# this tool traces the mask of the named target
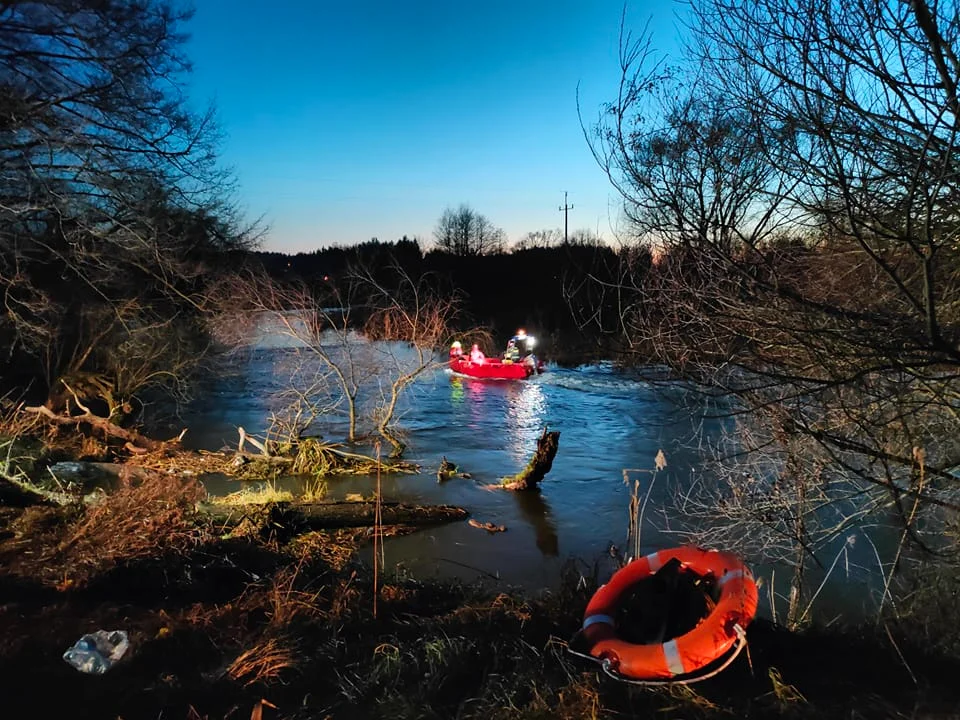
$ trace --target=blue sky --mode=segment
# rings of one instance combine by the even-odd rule
[[[590,154],[582,133],[576,107],[578,83],[585,119],[594,120],[603,102],[614,98],[618,80],[618,33],[623,4],[618,0],[490,0],[479,2],[419,0],[295,0],[197,0],[187,51],[194,65],[190,94],[195,103],[214,102],[225,135],[221,159],[238,175],[241,203],[250,217],[263,216],[270,229],[263,247],[293,253],[335,244],[350,245],[375,237],[388,242],[405,234],[429,240],[443,209],[466,203],[504,229],[512,242],[533,230],[563,227],[563,192],[569,191],[571,232],[582,227],[612,239],[619,211],[617,197]],[[680,32],[674,3],[635,0],[627,9],[628,24],[638,33],[649,19],[656,46],[674,54]]]

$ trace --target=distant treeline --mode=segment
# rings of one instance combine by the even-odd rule
[[[440,288],[460,296],[463,308],[458,326],[462,330],[481,325],[491,333],[496,346],[488,351],[502,350],[508,338],[521,326],[539,338],[541,355],[563,362],[578,362],[602,356],[609,350],[607,339],[589,319],[599,311],[615,311],[615,296],[604,297],[602,289],[625,281],[621,276],[624,265],[621,253],[606,245],[563,243],[553,246],[467,256],[436,249],[424,252],[417,241],[404,238],[394,242],[370,241],[350,247],[333,247],[292,255],[274,252],[252,253],[274,279],[301,280],[312,286],[345,282],[351,268],[361,266],[375,272],[397,265],[412,276],[431,275]],[[649,266],[648,262],[629,264],[638,272]]]

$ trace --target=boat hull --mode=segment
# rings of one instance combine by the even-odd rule
[[[497,359],[488,359],[481,363],[474,363],[465,358],[451,358],[450,367],[453,372],[470,377],[485,379],[516,380],[526,379],[535,372],[535,367],[523,362],[505,363]]]

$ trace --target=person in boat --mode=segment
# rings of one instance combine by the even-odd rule
[[[462,358],[463,354],[462,346],[460,341],[454,341],[450,348],[449,355],[450,360],[458,359]]]
[[[474,363],[479,364],[483,364],[486,358],[483,352],[479,349],[478,344],[474,343],[471,350],[470,355],[470,360]]]
[[[525,357],[532,354],[535,342],[533,337],[526,334],[525,330],[521,327],[517,332],[508,342],[508,350],[512,343],[516,347],[519,357]]]
[[[510,339],[507,344],[507,347],[503,355],[504,362],[511,362],[509,363],[517,362],[520,358],[520,352],[514,339]]]

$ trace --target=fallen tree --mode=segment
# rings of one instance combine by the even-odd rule
[[[133,454],[142,454],[146,452],[158,450],[180,442],[186,433],[186,428],[175,438],[165,441],[154,440],[143,435],[135,430],[122,427],[108,418],[96,414],[76,400],[83,414],[56,413],[46,406],[25,406],[22,411],[46,418],[49,423],[56,425],[75,425],[86,424],[96,431],[102,432],[106,438],[114,438],[125,441],[125,448]]]
[[[286,467],[288,474],[322,476],[334,473],[371,474],[379,471],[389,473],[414,473],[419,471],[419,465],[396,459],[386,460],[344,450],[340,443],[327,443],[315,438],[303,438],[289,444],[264,443],[247,433],[242,426],[238,430],[240,437],[236,457],[237,467],[244,467],[244,461],[266,465],[267,471],[259,474],[268,477],[279,468]],[[255,466],[240,474],[249,478],[256,477],[258,473]],[[245,452],[245,443],[249,443],[259,450],[259,454]],[[285,451],[279,454],[274,452],[278,446]]]
[[[549,432],[546,426],[537,442],[537,449],[525,468],[519,473],[513,476],[503,478],[500,483],[503,488],[511,490],[530,490],[537,489],[538,484],[551,469],[554,458],[558,449],[560,431]]]
[[[147,438],[134,431],[123,428],[113,423],[108,419],[97,415],[87,410],[81,415],[57,414],[45,406],[28,406],[23,409],[27,412],[43,415],[47,420],[56,425],[71,425],[88,424],[93,428],[102,432],[107,436],[121,439],[137,447],[149,449],[156,449],[162,446],[161,442]]]
[[[383,525],[429,526],[467,519],[468,512],[461,507],[442,505],[414,505],[395,502],[383,502],[379,504],[379,518],[375,501],[350,502],[296,503],[282,502],[266,504],[232,505],[213,501],[200,503],[197,509],[204,517],[226,530],[231,530],[251,521],[255,526],[265,529],[283,528],[286,533],[294,534],[307,531],[355,527],[372,527],[378,522]]]

